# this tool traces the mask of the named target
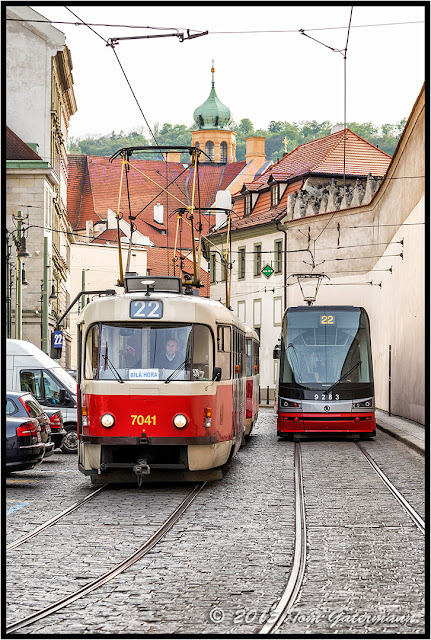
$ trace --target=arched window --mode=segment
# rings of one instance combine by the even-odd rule
[[[214,143],[211,141],[207,141],[205,147],[205,153],[214,161],[215,154],[214,149]]]
[[[227,161],[227,144],[224,140],[220,145],[220,161],[224,163],[228,162]]]

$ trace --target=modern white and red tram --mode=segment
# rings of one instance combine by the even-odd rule
[[[257,419],[259,407],[259,338],[256,332],[247,326],[246,335],[246,417],[245,438],[250,434]]]
[[[218,302],[185,293],[180,278],[168,277],[143,277],[126,273],[124,280],[125,294],[107,296],[92,301],[83,310],[78,319],[79,345],[78,387],[79,391],[78,462],[79,470],[90,477],[93,484],[139,480],[139,484],[144,481],[219,479],[223,474],[223,468],[237,452],[244,437],[246,416],[246,326],[227,308]]]
[[[369,320],[365,308],[349,306],[308,306],[287,308],[283,318],[281,340],[278,403],[277,435],[282,438],[313,434],[350,434],[356,437],[375,437],[376,431],[374,389]]]

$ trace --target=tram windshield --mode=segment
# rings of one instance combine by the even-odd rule
[[[87,334],[85,360],[85,378],[104,380],[161,380],[167,382],[174,380],[209,380],[212,376],[214,343],[211,331],[207,326],[195,324],[136,324],[100,323],[92,326]]]
[[[373,383],[369,327],[368,318],[364,310],[359,308],[351,309],[341,308],[311,309],[288,310],[283,320],[280,371],[280,382],[310,389],[322,389],[341,386]]]

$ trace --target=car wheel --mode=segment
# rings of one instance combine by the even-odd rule
[[[77,430],[75,425],[71,425],[69,426],[64,426],[67,433],[63,441],[61,448],[62,452],[68,454],[72,454],[77,453],[78,449],[78,443]]]

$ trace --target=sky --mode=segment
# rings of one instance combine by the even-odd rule
[[[115,50],[150,127],[163,123],[193,125],[193,110],[206,100],[210,92],[212,58],[215,62],[215,86],[218,97],[231,111],[233,121],[249,118],[256,129],[267,129],[271,120],[294,122],[307,120],[344,122],[344,61],[342,53],[346,46],[351,5],[339,3],[328,6],[323,4],[201,5],[197,3],[188,5],[67,4],[76,17],[62,4],[29,5],[49,20],[156,27],[169,31],[99,26],[91,27],[103,38],[169,33],[179,30],[210,31],[207,35],[182,42],[176,37],[120,41]],[[424,6],[382,4],[353,7],[346,62],[347,121],[395,124],[409,115],[424,81]],[[111,47],[85,25],[55,24],[64,34],[72,56],[74,89],[78,110],[70,120],[69,137],[84,137],[131,131],[143,127],[143,134],[149,136],[147,127]]]

